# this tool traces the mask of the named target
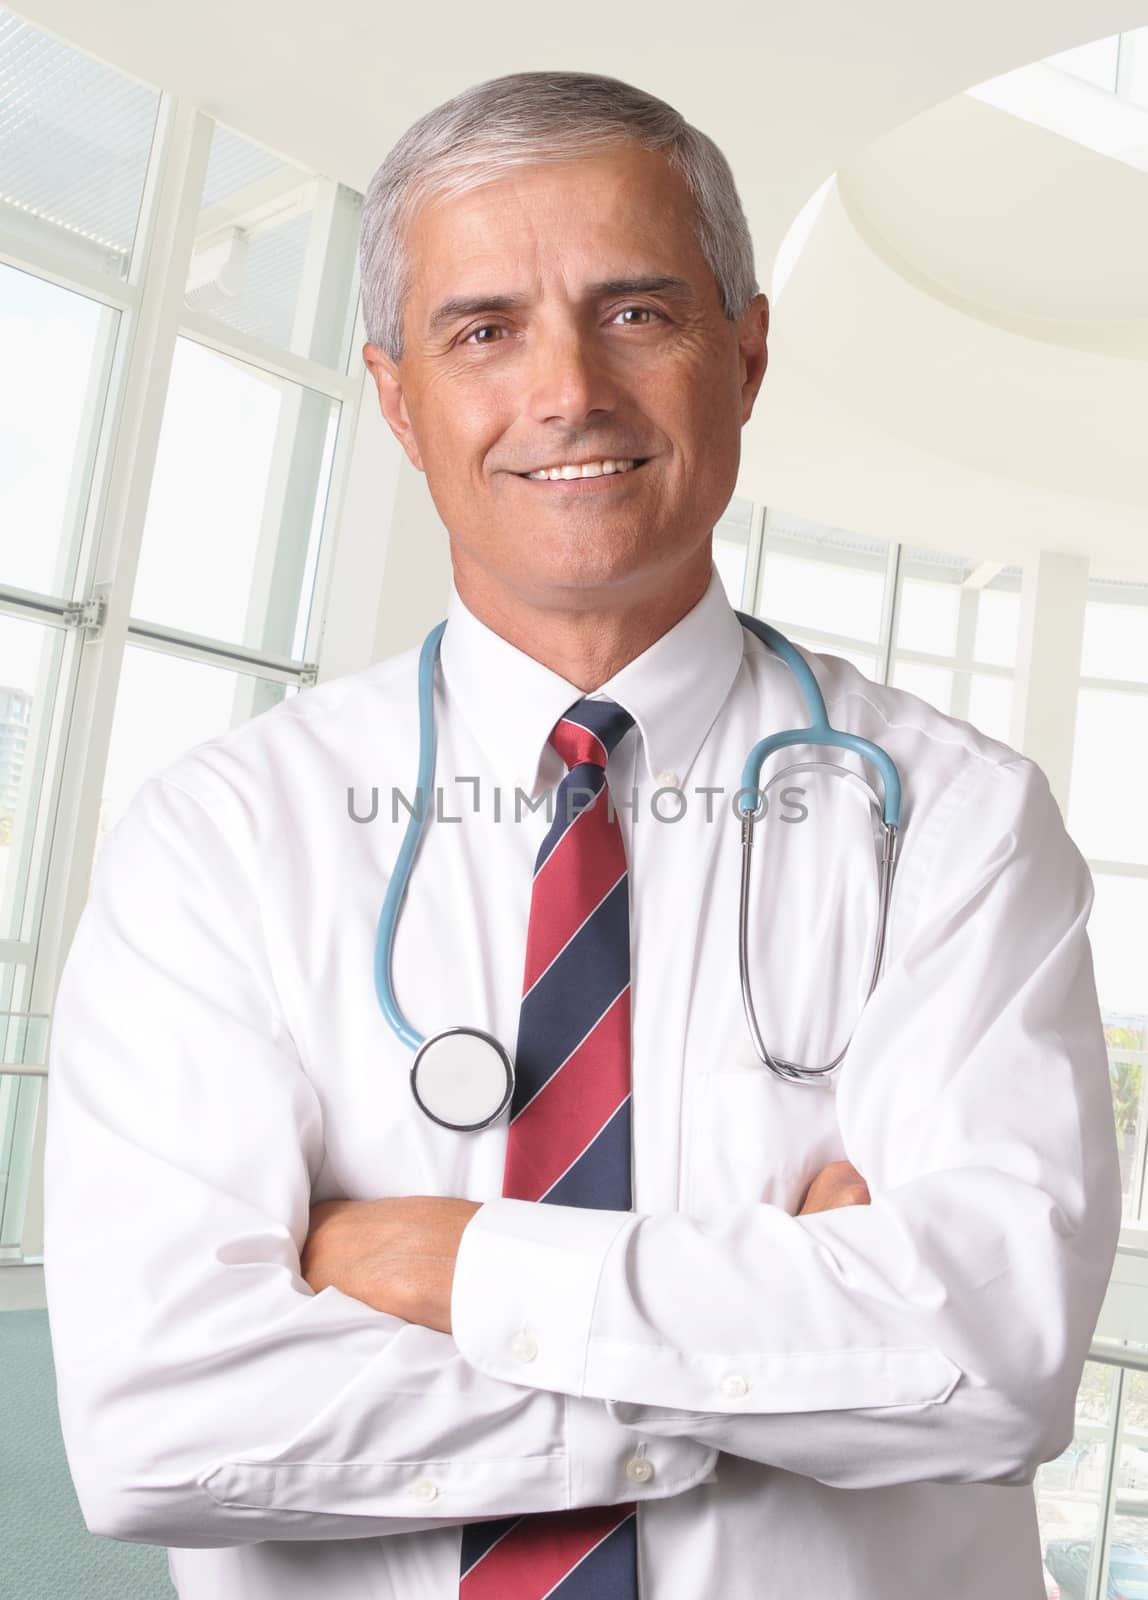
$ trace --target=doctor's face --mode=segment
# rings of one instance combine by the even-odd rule
[[[696,240],[694,204],[683,179],[658,155],[629,142],[592,157],[528,166],[461,196],[429,199],[418,208],[406,238],[413,277],[404,308],[404,356],[396,367],[375,344],[363,347],[387,420],[427,484],[450,536],[457,583],[497,588],[529,605],[575,608],[638,602],[679,581],[696,588],[709,573],[711,531],[734,489],[743,427],[765,372],[768,304],[759,294],[736,324],[723,316],[716,282]]]

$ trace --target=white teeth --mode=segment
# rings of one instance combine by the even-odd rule
[[[635,460],[604,459],[601,461],[575,465],[554,466],[540,469],[525,475],[531,479],[539,481],[548,480],[566,480],[584,477],[594,477],[632,470],[635,465]]]

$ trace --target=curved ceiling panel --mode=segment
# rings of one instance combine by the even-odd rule
[[[924,288],[931,284],[975,310],[1031,322],[1110,322],[1148,318],[1148,173],[1096,152],[967,95],[959,95],[877,141],[838,175],[842,198],[869,243]],[[1078,330],[1065,331],[1071,343],[1080,337]]]
[[[1015,331],[1006,318],[979,317],[901,273],[860,234],[835,185],[831,186],[773,310],[770,365],[752,430],[747,428],[741,490],[867,531],[1015,557],[1034,545],[1119,553],[1122,565],[1134,538],[1147,552],[1148,488],[1144,444],[1148,399],[1148,362],[1073,348]],[[985,246],[979,270],[987,274],[993,251]],[[971,278],[958,279],[967,295]]]

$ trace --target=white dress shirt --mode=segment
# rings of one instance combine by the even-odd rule
[[[840,658],[807,654],[836,724],[883,744],[905,779],[904,829],[884,973],[835,1082],[788,1085],[758,1063],[744,1020],[737,971],[739,831],[731,810],[747,750],[768,732],[808,721],[793,675],[737,621],[715,571],[702,601],[601,688],[636,718],[606,768],[628,851],[633,958],[633,1211],[582,1209],[501,1198],[507,1126],[457,1134],[423,1117],[409,1092],[410,1055],[379,1012],[371,968],[378,911],[407,818],[417,760],[416,649],[318,687],[193,750],[145,784],[105,843],[58,994],[50,1052],[45,1269],[64,1438],[82,1512],[93,1533],[164,1545],[183,1600],[455,1600],[460,1524],[473,1518],[636,1500],[643,1599],[1036,1600],[1042,1595],[1032,1476],[1071,1439],[1075,1392],[1115,1251],[1121,1203],[1108,1078],[1087,936],[1091,880],[1038,767],[910,694],[873,684]],[[545,797],[565,772],[546,736],[579,690],[480,623],[453,593],[436,682],[439,804],[418,852],[392,964],[398,1001],[420,1033],[468,1022],[515,1043],[534,857],[549,820],[514,800]],[[871,825],[858,787],[816,770],[826,751],[785,752],[812,762],[758,826],[751,922],[755,1001],[774,1051],[819,1066],[849,1034],[865,984],[876,898]],[[331,1286],[314,1295],[298,1270],[312,1202],[435,1193],[484,1201],[461,1239],[449,1336],[378,1312]],[[797,1216],[813,1175],[847,1157],[868,1181],[871,1204]]]

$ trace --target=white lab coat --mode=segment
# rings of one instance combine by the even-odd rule
[[[1115,1250],[1121,1204],[1108,1079],[1085,926],[1092,886],[1039,769],[999,744],[827,656],[810,656],[835,722],[885,745],[906,780],[905,830],[885,970],[836,1084],[788,1086],[757,1064],[741,1012],[736,963],[738,832],[730,807],[746,751],[764,732],[806,720],[792,676],[734,617],[715,573],[703,601],[603,688],[637,718],[607,768],[630,860],[633,969],[634,1211],[619,1213],[500,1199],[506,1125],[467,1136],[420,1115],[408,1090],[410,1055],[384,1024],[372,983],[377,911],[407,816],[390,787],[412,795],[417,747],[415,650],[313,690],[196,749],[145,785],[105,844],[57,998],[50,1055],[45,1268],[64,1437],[82,1511],[93,1533],[166,1545],[183,1600],[449,1600],[456,1594],[459,1525],[472,1517],[637,1500],[643,1600],[827,1595],[837,1600],[1037,1600],[1042,1592],[1031,1479],[1072,1437],[1074,1395]],[[514,1046],[533,858],[547,824],[544,810],[513,822],[514,784],[540,797],[564,771],[545,736],[578,691],[479,623],[453,594],[437,685],[441,803],[418,856],[393,959],[398,1000],[422,1033],[468,1021]],[[851,784],[795,773],[805,797],[760,825],[753,919],[756,998],[767,1039],[779,1052],[820,1063],[847,1033],[862,989],[875,903],[866,818]],[[407,1324],[328,1287],[315,1296],[298,1272],[312,1202],[421,1192],[484,1200],[463,1237],[452,1295],[453,1336]],[[871,1205],[796,1216],[814,1173],[846,1156],[869,1182]],[[679,822],[653,817],[655,787],[686,795]]]

